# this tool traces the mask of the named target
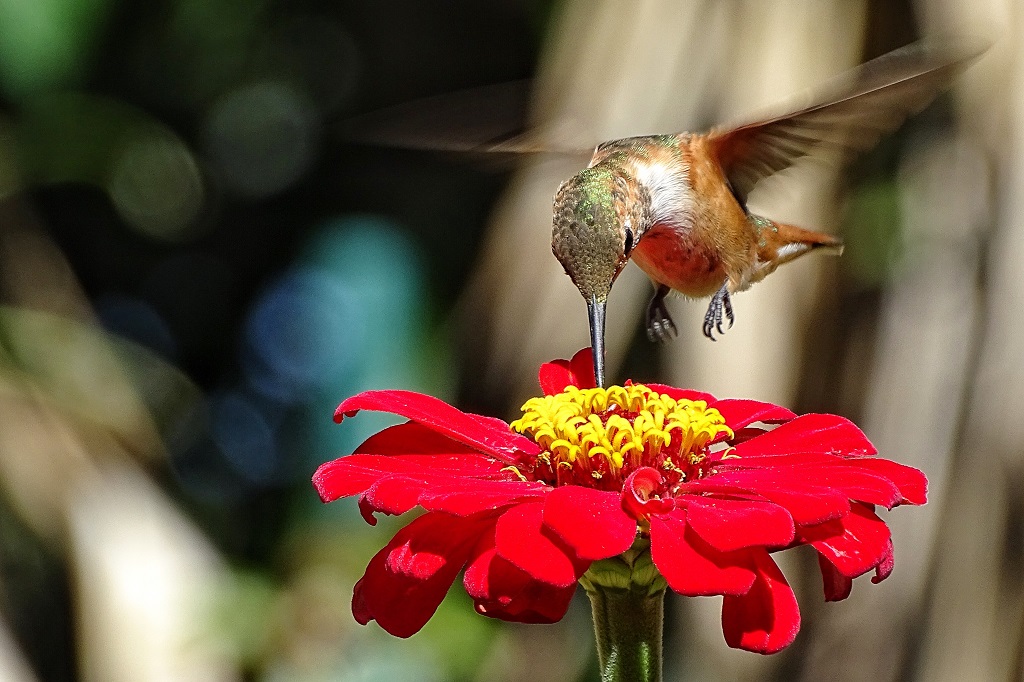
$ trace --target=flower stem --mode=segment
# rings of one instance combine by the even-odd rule
[[[623,589],[594,584],[584,584],[591,602],[602,682],[660,682],[662,678],[662,641],[664,588],[651,594],[649,590],[639,589],[635,586]]]

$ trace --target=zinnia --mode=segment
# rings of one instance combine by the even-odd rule
[[[542,365],[539,380],[545,396],[528,400],[515,423],[463,412],[433,397],[405,391],[369,391],[344,400],[336,411],[336,422],[361,410],[387,411],[410,420],[371,437],[351,455],[321,465],[312,480],[324,502],[356,494],[365,520],[374,525],[374,513],[402,514],[418,506],[427,511],[401,530],[371,561],[354,591],[353,612],[359,623],[375,620],[389,633],[406,638],[428,621],[462,569],[464,586],[481,614],[510,621],[551,622],[561,619],[578,584],[626,582],[691,596],[723,595],[722,624],[728,645],[761,653],[773,653],[793,642],[801,621],[795,595],[770,553],[806,544],[817,551],[826,600],[840,600],[849,595],[853,578],[874,570],[873,583],[886,578],[894,566],[890,531],[874,508],[926,502],[926,479],[920,471],[878,457],[863,433],[846,418],[822,414],[797,415],[780,406],[749,400],[718,400],[709,394],[657,384],[595,388],[589,348],[570,359]]]

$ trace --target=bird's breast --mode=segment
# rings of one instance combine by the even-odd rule
[[[683,226],[668,224],[657,224],[648,231],[632,252],[632,259],[653,281],[695,298],[709,296],[720,288],[726,276],[718,250],[714,246],[697,239],[695,231]]]

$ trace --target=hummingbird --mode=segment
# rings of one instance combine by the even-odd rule
[[[678,334],[664,300],[673,291],[694,299],[711,297],[703,322],[703,335],[712,340],[735,322],[730,297],[760,281],[783,264],[814,251],[839,254],[844,246],[840,238],[753,214],[747,208],[747,196],[761,180],[818,151],[859,151],[873,146],[881,135],[895,129],[910,115],[926,107],[955,75],[984,51],[941,49],[926,43],[915,43],[861,65],[811,93],[808,104],[738,125],[713,128],[706,132],[631,137],[597,144],[588,166],[561,184],[553,201],[552,251],[585,300],[588,312],[596,382],[605,386],[604,353],[605,309],[613,284],[630,259],[653,281],[655,291],[646,313],[647,332],[652,341],[666,341]]]
[[[589,165],[562,183],[554,196],[551,250],[586,301],[597,386],[605,387],[605,318],[607,299],[618,276],[631,259],[651,279],[655,290],[646,312],[646,328],[651,341],[668,341],[678,333],[664,301],[671,291],[694,299],[711,298],[702,324],[704,336],[713,341],[735,322],[731,297],[765,278],[781,265],[813,251],[838,254],[844,249],[841,238],[757,215],[747,209],[747,197],[760,181],[814,154],[863,151],[900,126],[907,117],[925,108],[956,76],[988,48],[972,42],[933,39],[913,43],[865,63],[803,95],[803,104],[785,106],[735,125],[713,127],[705,132],[637,136],[603,142],[586,150],[559,147],[524,125],[530,89],[528,80],[413,101],[349,121],[347,136],[352,141],[417,149],[488,155],[551,153],[590,156]]]

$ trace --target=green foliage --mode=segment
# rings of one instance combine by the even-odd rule
[[[0,0],[0,88],[13,99],[20,99],[25,96],[43,91],[80,85],[88,74],[97,40],[112,7],[108,0]]]

